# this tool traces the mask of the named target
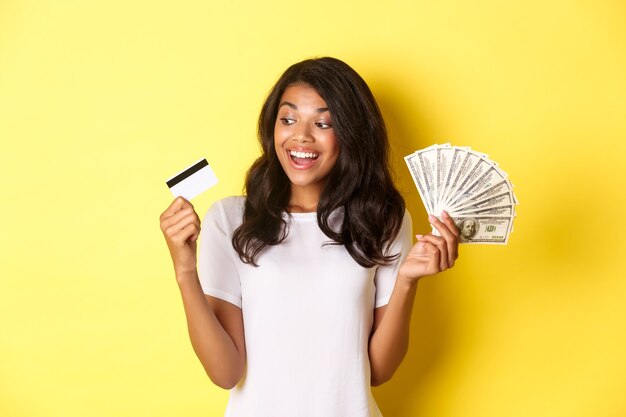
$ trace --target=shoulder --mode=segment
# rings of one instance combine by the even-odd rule
[[[412,239],[412,218],[408,210],[405,209],[402,221],[399,228],[393,243],[399,244],[403,246],[411,245]]]
[[[245,203],[245,196],[229,196],[216,201],[213,203],[213,207],[229,211],[236,210],[243,212],[243,208]]]
[[[412,229],[412,218],[408,210],[405,207],[404,211],[403,216],[398,226],[396,234],[396,238],[401,237],[401,236],[406,234],[410,234]]]
[[[229,196],[216,201],[215,201],[207,211],[204,217],[204,221],[224,225],[224,226],[228,225],[236,227],[242,222],[245,202],[245,196]]]
[[[410,224],[412,223],[412,218],[408,210],[408,209],[405,208],[403,218],[403,225],[407,223]]]

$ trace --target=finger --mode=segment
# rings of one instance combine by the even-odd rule
[[[190,223],[183,228],[171,237],[172,242],[178,245],[182,245],[192,236],[198,234],[200,230],[197,224],[193,223]]]
[[[168,207],[160,216],[160,222],[167,218],[171,216],[183,208],[189,206],[193,207],[190,202],[181,196],[177,196]]]
[[[194,242],[198,240],[200,234],[201,228],[199,220],[198,222],[195,221],[191,224],[193,224],[197,227],[195,228],[198,230],[187,239],[191,242]]]
[[[443,222],[451,233],[458,238],[460,234],[457,227],[454,222],[454,221],[447,211],[443,210],[442,212],[442,216],[441,217]]]
[[[191,206],[186,206],[171,216],[165,219],[161,223],[161,230],[165,230],[179,222],[184,218],[190,215],[200,220],[197,215]]]
[[[450,267],[454,266],[455,262],[458,257],[458,251],[460,239],[460,233],[455,223],[454,224],[454,219],[450,216],[448,212],[444,210],[442,213],[442,218],[444,222],[448,227],[448,228],[454,236],[454,240],[449,242],[449,247]]]
[[[430,242],[424,241],[424,247],[425,251],[429,254],[428,259],[427,267],[428,274],[432,275],[440,271],[439,266],[440,268],[440,252],[437,246]]]
[[[441,270],[445,270],[449,267],[448,260],[449,260],[448,253],[448,248],[446,240],[442,237],[432,235],[431,233],[427,235],[423,235],[417,239],[422,242],[428,242],[436,246],[439,251],[440,255],[440,261],[439,265]]]
[[[453,266],[458,256],[458,231],[453,220],[446,211],[442,211],[442,216],[443,222],[434,216],[429,216],[429,220],[431,223],[439,232],[446,241],[448,250],[447,251],[447,258],[449,267]],[[452,229],[449,228],[451,224]]]
[[[166,229],[173,225],[177,223],[183,218],[187,216],[193,212],[191,208],[187,207],[186,208],[182,208],[178,211],[170,216],[161,221],[161,227],[162,229]]]
[[[191,241],[197,241],[199,237],[201,228],[199,224],[195,223],[198,227],[198,229],[197,233],[195,233],[188,239]]]
[[[164,234],[171,239],[173,236],[186,227],[190,224],[195,224],[199,230],[200,226],[200,222],[198,218],[194,213],[186,215],[165,229]]]

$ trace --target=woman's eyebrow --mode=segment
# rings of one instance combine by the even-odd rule
[[[295,110],[298,110],[298,107],[294,104],[290,102],[286,101],[284,101],[279,104],[279,108],[285,105]],[[324,108],[320,108],[316,109],[317,114],[318,113],[322,113],[330,110],[326,107],[322,107]]]

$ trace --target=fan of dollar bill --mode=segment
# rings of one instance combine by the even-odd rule
[[[485,154],[475,151],[468,147],[460,147],[444,144],[430,146],[405,157],[405,160],[427,212],[439,218],[442,211],[448,211],[460,231],[460,243],[506,244],[512,231],[517,201],[507,174]],[[433,233],[438,234],[434,228]]]

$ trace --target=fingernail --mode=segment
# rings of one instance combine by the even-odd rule
[[[429,215],[428,218],[430,223],[433,223],[437,221],[437,218],[433,215]]]
[[[442,213],[442,217],[447,218],[449,218],[449,215],[447,211],[443,210]]]
[[[418,239],[420,239],[424,236],[421,234],[417,234],[416,237]]]

